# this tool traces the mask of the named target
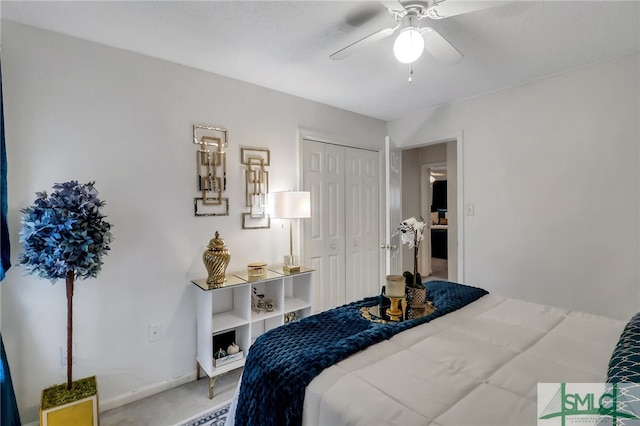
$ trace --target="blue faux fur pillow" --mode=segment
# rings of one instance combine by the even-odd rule
[[[607,382],[611,383],[616,382],[625,382],[640,383],[640,312],[632,317],[625,327],[615,348],[610,359],[608,370]]]

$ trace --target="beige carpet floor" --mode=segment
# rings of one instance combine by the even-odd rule
[[[162,392],[147,398],[104,412],[100,414],[100,426],[172,426],[231,400],[242,371],[241,368],[221,376],[216,380],[214,398],[208,399],[208,378],[197,380]]]
[[[440,279],[447,280],[448,278],[448,263],[447,259],[431,258],[432,266],[432,274],[427,277],[428,280]]]

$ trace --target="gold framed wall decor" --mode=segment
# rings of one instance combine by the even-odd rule
[[[228,133],[227,129],[212,126],[195,124],[193,128],[193,144],[199,145],[196,155],[197,169],[197,189],[200,193],[194,199],[194,216],[229,216],[229,200],[223,194],[226,189],[226,153],[224,149],[228,147]]]
[[[242,229],[261,229],[270,228],[270,218],[266,211],[267,201],[269,189],[269,173],[266,168],[270,166],[270,150],[263,148],[241,147],[241,164],[246,165],[245,176],[245,203],[250,212],[242,214]]]

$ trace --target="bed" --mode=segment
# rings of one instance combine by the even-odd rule
[[[536,395],[538,382],[601,383],[606,382],[609,362],[627,322],[490,294],[486,294],[452,312],[398,333],[325,368],[309,382],[303,392],[302,424],[311,425],[537,425]],[[253,408],[264,411],[274,409],[263,404]],[[228,424],[233,424],[234,412],[228,415]],[[248,374],[249,362],[248,358],[243,376]],[[275,380],[280,385],[286,390],[287,384]],[[443,286],[460,284],[440,282]],[[238,399],[231,406],[235,411]]]

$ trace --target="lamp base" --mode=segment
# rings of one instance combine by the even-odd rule
[[[298,257],[297,255],[287,255],[285,256],[284,257],[284,261],[283,270],[286,272],[293,273],[300,272],[300,266],[299,262]]]

